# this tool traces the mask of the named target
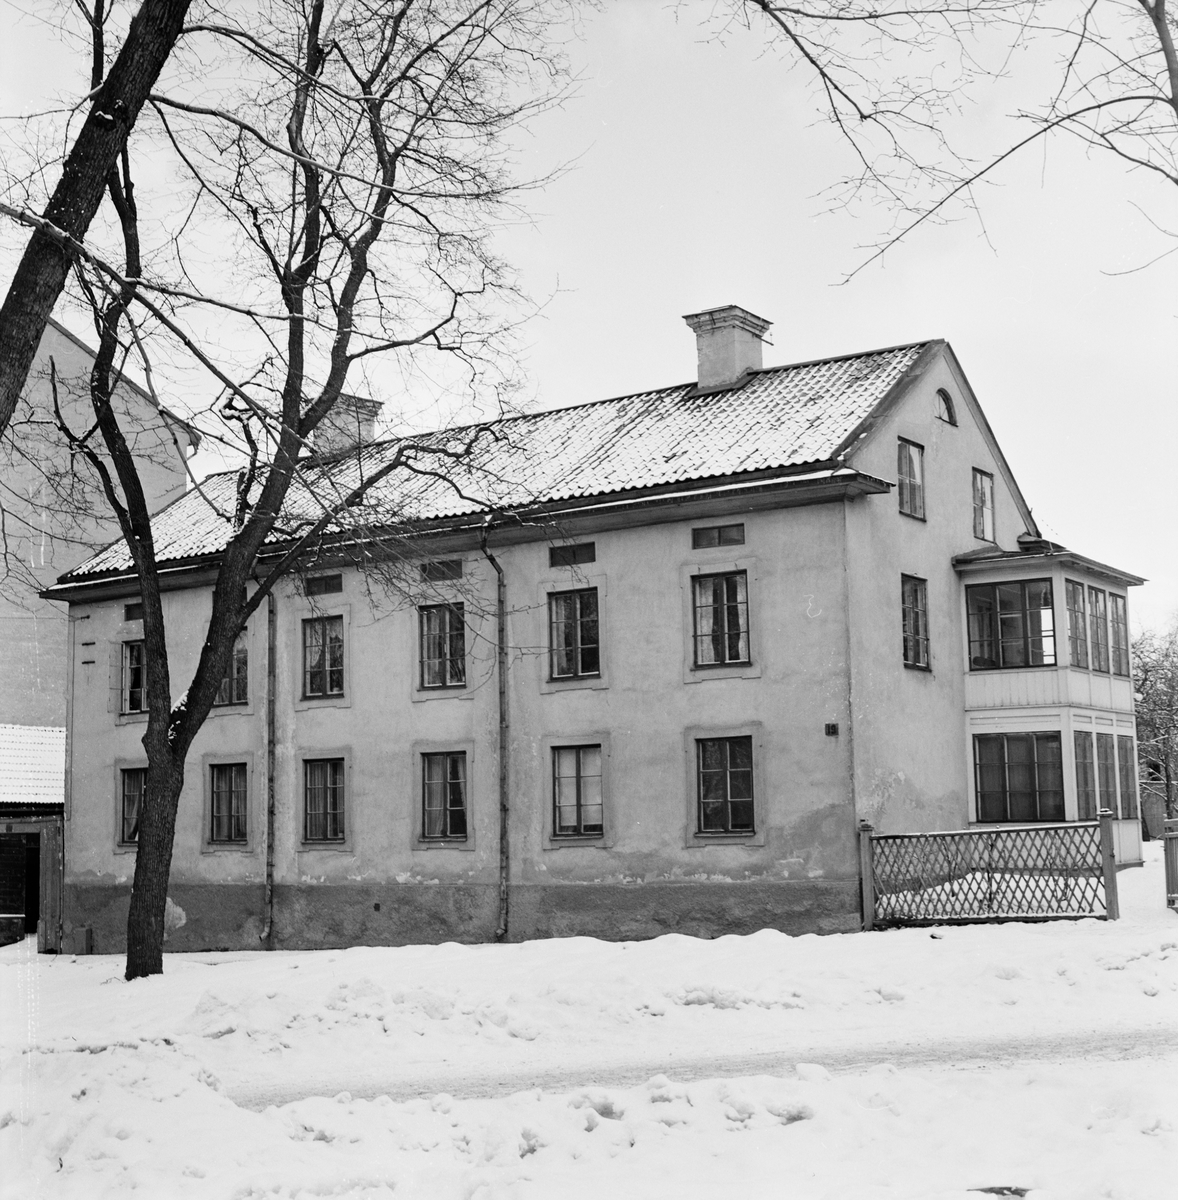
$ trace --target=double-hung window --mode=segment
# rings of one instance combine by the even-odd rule
[[[972,498],[973,502],[973,531],[976,538],[990,542],[995,541],[994,516],[994,482],[992,474],[975,468],[973,474]]]
[[[553,593],[548,596],[550,643],[550,677],[554,680],[600,675],[600,651],[598,593],[596,587],[572,591]]]
[[[898,442],[897,476],[898,481],[899,511],[904,514],[923,519],[925,515],[925,506],[923,464],[923,446],[900,438]]]
[[[930,667],[927,601],[927,583],[924,579],[902,575],[902,625],[903,661],[905,666],[926,669]]]
[[[120,820],[119,843],[123,845],[135,845],[138,839],[139,821],[145,795],[147,768],[126,768],[121,771]]]
[[[210,826],[209,838],[212,843],[241,843],[247,840],[247,765],[243,763],[219,763],[210,766]]]
[[[1110,668],[1107,614],[1107,595],[1104,590],[1089,586],[1088,592],[1090,623],[1091,667],[1094,672],[1108,673]]]
[[[122,642],[121,682],[122,698],[121,712],[126,713],[137,713],[147,711],[148,698],[145,644],[143,640]]]
[[[422,837],[426,840],[466,841],[468,828],[467,809],[467,757],[465,751],[422,754]]]
[[[697,759],[697,830],[698,834],[725,833],[754,833],[752,738],[748,736],[735,737],[698,739],[696,743]]]
[[[422,606],[419,610],[421,680],[421,688],[461,687],[466,683],[465,631],[464,605],[459,603]]]
[[[595,836],[603,833],[602,764],[602,748],[600,744],[555,747],[552,752],[553,764],[553,802],[554,808],[553,831],[555,836]]]
[[[343,758],[304,760],[304,842],[342,842],[345,837],[345,772]]]
[[[315,616],[303,621],[303,698],[313,698],[342,695],[344,691],[344,624],[342,616]]]
[[[748,589],[746,571],[693,577],[694,643],[694,661],[696,666],[711,666],[750,662]]]
[[[1111,669],[1113,674],[1126,677],[1130,676],[1129,637],[1126,600],[1124,596],[1109,592],[1109,607],[1111,642]]]
[[[1068,622],[1069,659],[1071,666],[1085,669],[1089,666],[1088,651],[1087,621],[1084,584],[1066,580],[1066,598]]]
[[[1051,580],[1030,580],[1007,583],[974,585],[967,588],[970,668],[976,670],[1055,665],[1055,651],[1052,586]]]
[[[246,704],[248,700],[248,648],[244,632],[235,641],[226,671],[221,681],[215,698],[213,702],[215,706],[224,706]]]
[[[1057,732],[974,735],[975,778],[979,821],[984,823],[1059,821],[1064,820],[1064,799],[1061,745],[1061,735]]]

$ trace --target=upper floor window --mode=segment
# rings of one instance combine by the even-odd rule
[[[120,820],[119,843],[125,845],[137,844],[139,822],[146,786],[147,768],[128,768],[121,770]]]
[[[1088,653],[1087,620],[1084,585],[1069,580],[1065,582],[1068,623],[1069,661],[1071,666],[1085,668],[1089,666]]]
[[[600,655],[598,593],[596,587],[573,591],[549,594],[550,662],[550,675],[553,680],[600,675]]]
[[[902,576],[902,619],[903,661],[905,666],[928,669],[930,665],[927,605],[927,581],[916,577]]]
[[[216,843],[246,842],[247,783],[247,765],[243,763],[222,763],[210,765],[210,841]]]
[[[465,752],[422,754],[422,838],[430,840],[452,840],[461,841],[467,839],[467,765]]]
[[[991,542],[995,541],[994,514],[994,480],[990,473],[974,468],[973,473],[972,498],[973,502],[973,531],[976,538]]]
[[[694,661],[696,666],[709,666],[750,662],[747,572],[740,571],[693,577],[694,643]]]
[[[951,425],[957,425],[954,403],[948,392],[943,389],[939,389],[936,394],[936,414],[939,419]]]
[[[554,815],[553,831],[556,836],[587,836],[600,835],[603,831],[602,766],[601,744],[553,748],[553,793]]]
[[[1064,820],[1064,793],[1060,732],[974,735],[975,779],[979,822],[1031,822]]]
[[[923,447],[917,444],[900,438],[898,445],[897,473],[898,479],[899,512],[922,519],[925,515],[924,480],[923,475]]]
[[[570,566],[591,563],[595,561],[595,543],[591,542],[554,546],[550,547],[549,552],[550,567]]]
[[[122,642],[122,664],[121,677],[122,703],[121,712],[126,713],[138,713],[147,711],[147,679],[145,645],[143,640]]]
[[[1088,593],[1090,623],[1091,669],[1098,672],[1108,673],[1110,668],[1109,657],[1109,644],[1107,622],[1107,596],[1104,590],[1089,586]]]
[[[1126,597],[1109,592],[1111,646],[1111,667],[1113,675],[1130,676],[1129,636]]]
[[[454,560],[438,560],[421,564],[420,571],[422,579],[427,582],[439,582],[461,580],[463,572],[463,563],[461,559]]]
[[[459,687],[465,685],[465,632],[464,605],[460,603],[422,606],[419,613],[421,673],[421,688]]]
[[[744,523],[731,524],[696,528],[692,530],[692,548],[708,548],[727,545],[735,545],[744,544],[745,540]]]
[[[313,596],[329,594],[337,594],[342,592],[342,575],[338,574],[307,577],[304,582],[304,588],[306,596]]]
[[[135,602],[124,605],[124,622],[140,621],[144,619],[144,607],[142,602]]]
[[[752,738],[748,736],[697,739],[697,791],[698,799],[697,832],[701,834],[714,833],[754,833]]]
[[[1042,579],[1004,583],[974,585],[967,588],[970,669],[988,669],[1054,665],[1056,661],[1051,580]]]
[[[343,841],[345,836],[345,811],[344,760],[340,758],[304,761],[304,840],[308,842],[331,841]]]
[[[224,706],[248,703],[248,646],[243,632],[235,641],[227,667],[213,702],[215,706]]]
[[[344,628],[342,615],[309,618],[303,621],[303,652],[304,698],[342,695],[344,690]]]

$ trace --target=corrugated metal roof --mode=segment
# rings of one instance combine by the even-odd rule
[[[65,754],[65,728],[0,724],[0,803],[25,805],[62,804],[64,800]]]
[[[367,492],[364,508],[389,520],[435,520],[602,495],[827,461],[903,376],[929,343],[917,344],[759,371],[740,389],[699,395],[691,384],[382,443],[333,462],[307,464],[289,494],[282,523],[287,531],[317,518],[326,502],[336,501],[406,452],[410,460]],[[236,499],[236,473],[213,476],[152,519],[159,563],[215,554],[228,542]],[[132,569],[130,554],[120,540],[74,570],[67,579]],[[473,449],[456,461],[445,454],[465,450],[473,441]]]

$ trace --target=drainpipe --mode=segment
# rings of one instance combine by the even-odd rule
[[[266,822],[265,924],[259,936],[266,949],[273,949],[272,933],[273,919],[273,889],[274,883],[276,794],[275,790],[276,728],[276,600],[272,590],[267,596],[266,731],[267,813]]]
[[[499,743],[498,743],[500,828],[499,835],[499,914],[494,936],[496,941],[505,941],[508,930],[509,904],[509,790],[508,761],[509,727],[507,704],[506,615],[506,591],[505,574],[499,562],[487,547],[487,523],[482,530],[480,547],[483,554],[496,572],[497,584],[496,615],[497,619],[496,656]]]

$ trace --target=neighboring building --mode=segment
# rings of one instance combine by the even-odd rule
[[[494,423],[457,489],[431,476],[385,486],[411,538],[411,600],[374,603],[358,570],[324,555],[251,619],[222,697],[193,746],[177,823],[170,895],[185,917],[168,942],[175,949],[275,946],[307,947],[492,938],[503,884],[510,902],[510,938],[578,934],[630,939],[672,931],[708,936],[773,927],[789,931],[842,931],[859,927],[857,823],[866,818],[884,833],[1090,818],[1098,805],[1114,808],[1121,862],[1139,860],[1125,592],[1140,580],[1043,540],[951,349],[941,340],[761,370],[762,319],[733,306],[688,317],[697,337],[699,381],[638,395]],[[116,950],[123,940],[143,773],[144,674],[135,582],[124,547],[115,544],[49,590],[71,604],[72,749],[67,787],[66,932],[92,927],[96,950]],[[211,603],[210,572],[230,531],[237,478],[214,476],[157,517],[155,542],[168,570],[164,604],[176,687],[195,668]],[[304,491],[322,495],[385,463],[397,444],[372,443],[347,452],[306,462]],[[497,660],[498,571],[502,571],[507,635],[501,709]],[[312,510],[300,491],[285,528]],[[371,437],[371,408],[356,419],[360,438]],[[501,875],[501,801],[509,834]],[[471,429],[434,436],[460,445]]]

